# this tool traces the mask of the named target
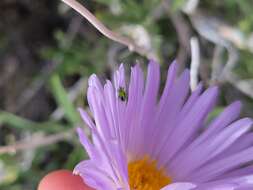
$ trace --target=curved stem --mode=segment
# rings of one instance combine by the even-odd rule
[[[87,9],[81,4],[75,0],[61,0],[65,3],[71,7],[79,13],[85,18],[98,30],[105,36],[110,39],[117,42],[122,44],[128,47],[130,51],[133,51],[138,53],[150,59],[154,59],[157,60],[156,56],[144,48],[137,45],[130,39],[120,35],[114,32],[109,29],[101,22]]]

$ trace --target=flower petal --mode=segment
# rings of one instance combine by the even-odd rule
[[[192,183],[190,183],[184,182],[186,183],[180,182],[182,183],[173,183],[161,189],[162,190],[188,190],[195,189],[196,185]]]
[[[252,122],[250,119],[245,118],[233,123],[218,134],[217,135],[201,144],[197,147],[187,154],[182,154],[180,158],[180,156],[176,157],[174,162],[171,163],[170,171],[176,176],[178,180],[189,179],[185,176],[189,175],[190,177],[194,170],[194,169],[198,169],[198,168],[212,159],[215,160],[212,162],[215,162],[216,158],[214,157],[221,153],[230,146],[236,141],[245,133],[250,129]]]

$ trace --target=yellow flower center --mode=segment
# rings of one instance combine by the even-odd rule
[[[131,162],[128,165],[128,171],[130,187],[131,190],[159,190],[163,187],[171,183],[172,179],[166,175],[163,169],[159,169],[158,170],[156,161],[152,161],[148,158],[144,158],[144,159]]]

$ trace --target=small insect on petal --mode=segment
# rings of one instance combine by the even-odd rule
[[[127,94],[127,93],[123,87],[119,87],[118,92],[118,96],[121,101],[126,101],[128,97]]]
[[[85,184],[84,183],[81,177],[77,175],[74,175],[71,171],[65,170],[59,170],[52,172],[45,176],[40,182],[38,188],[38,190],[94,190]]]

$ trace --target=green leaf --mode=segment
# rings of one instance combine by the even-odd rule
[[[1,111],[0,114],[0,125],[3,125],[4,124],[12,126],[18,129],[32,129],[36,124],[33,122],[28,120],[15,115],[14,114],[3,111]]]
[[[61,82],[60,79],[59,75],[55,74],[51,77],[50,82],[51,86],[51,90],[56,101],[59,106],[63,109],[66,116],[66,117],[71,124],[74,125],[80,121],[80,119],[79,114],[78,114],[76,109],[71,102],[68,97],[68,95]]]
[[[218,106],[220,107],[216,107],[212,112],[208,114],[207,123],[211,122],[212,120],[216,118],[220,113],[221,115],[221,113],[224,109],[224,107]]]
[[[63,126],[62,124],[57,123],[53,121],[49,121],[43,122],[40,123],[29,120],[11,113],[5,111],[1,111],[0,114],[0,126],[3,125],[8,125],[15,128],[19,130],[23,130],[38,131],[44,130],[46,132],[57,132],[61,130],[62,130]]]

